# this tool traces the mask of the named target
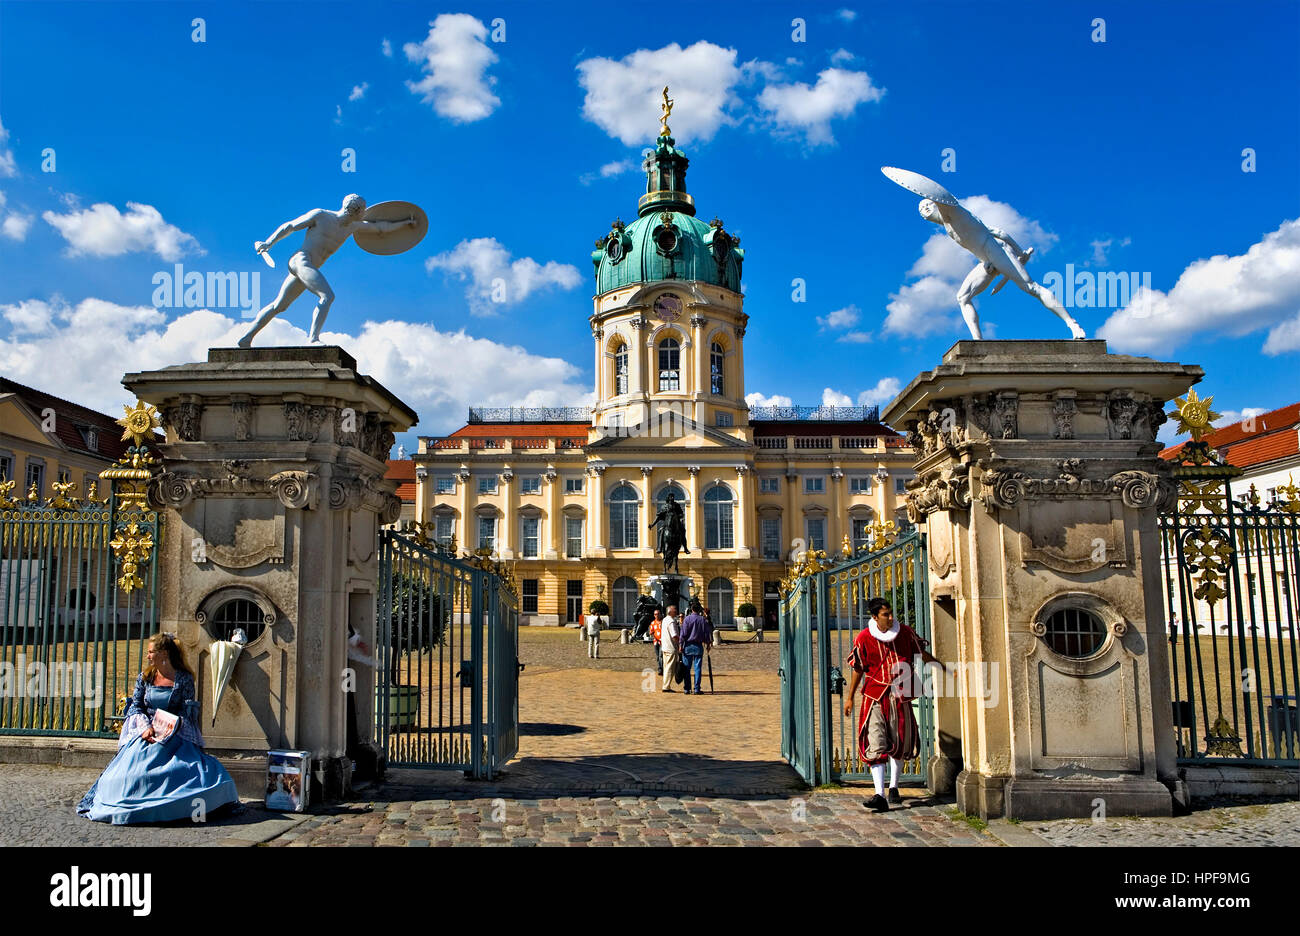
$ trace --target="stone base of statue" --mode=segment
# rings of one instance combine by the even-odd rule
[[[676,605],[679,610],[679,618],[686,614],[686,605],[693,595],[693,579],[684,575],[668,573],[650,576],[649,581],[650,591],[653,596],[665,610],[671,605]]]
[[[207,361],[125,375],[123,384],[162,412],[167,441],[158,447],[166,470],[150,484],[150,498],[165,514],[165,535],[159,544],[159,629],[175,632],[196,672],[204,735],[212,753],[227,758],[244,794],[265,795],[265,750],[311,750],[313,757],[313,798],[337,799],[348,792],[354,759],[362,774],[382,771],[383,757],[373,746],[375,674],[371,667],[348,659],[349,629],[374,648],[379,525],[397,521],[401,510],[394,483],[383,478],[394,433],[407,430],[418,418],[412,409],[372,379],[359,373],[354,359],[338,347],[211,349]],[[244,628],[248,641],[218,707],[209,675],[209,647],[236,627]]]
[[[959,807],[968,814],[1028,819],[1169,814],[1186,796],[1176,768],[1157,515],[1175,491],[1156,436],[1166,404],[1202,377],[1202,368],[1108,353],[1104,340],[1044,341],[960,341],[947,352],[939,366],[916,377],[881,414],[886,423],[906,429],[918,455],[906,498],[911,519],[925,524],[935,654],[960,676],[955,690],[936,697],[937,786],[954,786]]]

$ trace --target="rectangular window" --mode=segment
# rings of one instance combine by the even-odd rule
[[[868,546],[869,542],[868,528],[870,521],[866,519],[856,518],[852,520],[852,545],[855,555],[858,553],[859,549]]]
[[[540,477],[526,477],[521,479],[520,486],[520,490],[521,494],[540,494],[541,481]]]
[[[807,520],[808,550],[825,550],[825,539],[826,519],[822,517],[809,517]]]
[[[780,519],[775,517],[766,517],[761,519],[761,536],[762,554],[764,559],[781,559]]]
[[[1255,573],[1248,572],[1246,575],[1247,580],[1249,597],[1253,600],[1256,596],[1256,577]]]
[[[497,490],[497,479],[495,475],[488,477],[481,477],[478,479],[477,488],[479,494],[495,494]]]
[[[581,477],[571,477],[565,479],[565,493],[568,494],[582,493],[584,489],[584,479]]]
[[[901,495],[905,493],[905,484],[908,478],[896,477],[894,480],[894,493],[897,495]]]
[[[449,475],[437,476],[435,480],[435,494],[454,494],[456,491],[456,480],[455,476]]]
[[[450,546],[454,533],[454,518],[449,515],[440,515],[435,518],[435,537],[438,542],[444,546]]]
[[[760,493],[773,494],[780,493],[780,481],[779,477],[764,477],[760,479]]]
[[[733,424],[733,418],[731,413],[723,412],[716,412],[716,425],[720,427],[731,427]]]
[[[26,463],[26,472],[24,486],[24,491],[30,490],[34,484],[39,495],[44,491],[44,463],[29,457]]]
[[[487,516],[480,516],[478,519],[479,541],[479,548],[485,548],[489,550],[495,550],[495,518]]]
[[[13,480],[14,460],[12,455],[5,453],[0,455],[0,479],[5,480]]]
[[[537,614],[538,610],[539,580],[534,578],[530,579],[527,578],[522,580],[522,613]]]
[[[99,479],[97,475],[92,475],[88,474],[83,477],[83,496],[89,497],[92,485],[96,485],[96,495],[99,496],[98,483]]]
[[[526,517],[522,518],[522,534],[521,541],[523,558],[537,558],[539,554],[539,531],[540,521],[538,517]]]
[[[67,483],[71,481],[72,476],[71,469],[67,467],[60,467],[58,470],[58,483]]]
[[[566,537],[565,553],[567,558],[581,558],[583,550],[582,544],[583,536],[583,519],[578,517],[567,517],[565,521]]]
[[[870,476],[859,476],[857,477],[850,477],[850,493],[855,494],[866,494],[868,495],[872,493],[872,482]]]
[[[825,480],[824,476],[810,476],[804,478],[804,493],[809,494],[820,494],[825,493]]]

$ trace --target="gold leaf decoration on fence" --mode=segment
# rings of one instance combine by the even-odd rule
[[[144,587],[144,582],[139,573],[140,565],[148,562],[154,545],[152,532],[147,529],[141,529],[138,523],[132,522],[118,528],[115,538],[109,544],[121,566],[122,573],[118,580],[119,587],[128,595],[133,591]]]

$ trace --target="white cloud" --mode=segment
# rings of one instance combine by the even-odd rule
[[[16,162],[12,150],[8,148],[9,132],[0,120],[0,177],[13,177],[17,175]]]
[[[1104,265],[1108,262],[1110,249],[1114,246],[1125,247],[1131,243],[1131,238],[1127,237],[1117,241],[1113,238],[1091,240],[1090,245],[1093,249],[1093,254],[1090,261],[1084,265]]]
[[[831,54],[830,60],[833,65],[840,65],[854,60],[857,56],[845,49],[841,48]]]
[[[359,85],[354,85],[349,95],[348,100],[350,102],[356,101],[362,99],[369,87],[368,82],[363,82]]]
[[[0,233],[12,240],[23,242],[35,216],[15,213],[8,213],[0,225]]]
[[[830,125],[833,118],[850,116],[859,104],[881,100],[886,89],[876,87],[867,73],[850,71],[838,68],[829,68],[820,72],[814,87],[802,82],[784,85],[770,84],[758,96],[758,103],[783,130],[803,134],[808,143],[815,145],[834,143]]]
[[[787,57],[785,60],[785,64],[788,66],[797,67],[803,65],[803,61],[795,57]]]
[[[431,272],[436,269],[470,283],[466,292],[472,314],[480,316],[495,315],[505,306],[520,302],[533,292],[554,286],[563,289],[572,289],[582,281],[577,269],[571,265],[551,261],[541,264],[529,257],[513,259],[509,251],[494,238],[475,238],[462,241],[451,250],[429,258],[426,262],[426,269]]]
[[[684,49],[675,42],[657,50],[639,49],[617,60],[598,56],[578,63],[579,84],[584,90],[583,116],[629,147],[653,138],[660,119],[663,87],[669,86],[674,110],[668,121],[676,141],[710,140],[722,125],[735,122],[728,112],[739,102],[733,89],[743,78],[742,69],[736,65],[737,52],[702,40]]]
[[[891,377],[886,377],[879,380],[874,387],[861,392],[858,396],[858,404],[866,406],[883,404],[893,399],[899,392],[901,385],[898,379]]]
[[[626,159],[624,160],[612,161],[602,165],[597,171],[582,174],[579,178],[582,185],[589,185],[598,178],[605,179],[621,175],[639,168],[640,164]]]
[[[815,319],[822,329],[840,329],[849,328],[858,323],[860,316],[860,311],[855,303],[841,309],[835,310],[824,317],[819,316]]]
[[[873,337],[870,333],[862,331],[850,331],[839,336],[836,340],[842,343],[855,343],[859,344],[872,342]]]
[[[759,392],[753,392],[746,394],[745,401],[749,407],[766,406],[789,407],[793,406],[793,401],[789,396],[780,395],[766,396]]]
[[[1266,328],[1270,329],[1262,350],[1270,356],[1300,349],[1300,244],[1300,220],[1289,220],[1238,255],[1218,255],[1190,263],[1168,292],[1141,289],[1125,308],[1113,313],[1098,332],[1115,350],[1166,353],[1196,333],[1216,333],[1239,337]]]
[[[128,307],[89,297],[72,308],[57,301],[0,306],[0,316],[11,324],[11,334],[0,338],[0,371],[16,380],[107,413],[121,413],[120,406],[134,401],[121,384],[124,360],[140,371],[206,358],[208,347],[232,347],[249,323],[209,310],[194,310],[169,321],[165,312],[149,307]],[[561,359],[533,354],[521,347],[470,336],[463,332],[444,332],[429,324],[390,320],[365,322],[357,336],[326,331],[321,337],[329,344],[340,344],[356,357],[360,367],[421,414],[420,433],[443,434],[463,424],[468,405],[558,406],[591,403],[590,387],[577,367]],[[304,345],[307,333],[282,319],[275,319],[259,337],[259,345]],[[429,361],[456,361],[456,367],[430,368]]]
[[[500,99],[491,91],[497,80],[485,72],[499,58],[486,43],[488,28],[471,14],[440,14],[430,25],[430,31],[421,43],[405,43],[403,49],[409,61],[419,63],[427,75],[418,82],[406,81],[407,87],[432,106],[436,113],[457,122],[472,122],[486,118],[500,105]]]
[[[884,328],[886,333],[919,337],[940,332],[965,332],[955,297],[961,283],[977,262],[974,256],[959,246],[940,229],[936,229],[923,245],[921,255],[906,275],[917,279],[905,284],[890,296]],[[1010,205],[980,195],[962,199],[962,204],[987,225],[1005,230],[1024,248],[1035,246],[1035,258],[1047,252],[1058,242],[1058,236],[1047,231],[1035,220],[1024,217]],[[1035,276],[1035,265],[1031,262],[1029,273]],[[977,310],[982,300],[976,298]]]
[[[73,208],[69,213],[61,215],[49,210],[41,216],[62,235],[69,245],[68,253],[73,256],[84,254],[100,257],[113,257],[134,252],[153,252],[164,260],[173,261],[190,252],[201,254],[206,253],[194,237],[165,222],[160,212],[150,205],[127,201],[127,214],[123,214],[113,205],[99,202],[88,209]]]
[[[852,22],[856,19],[858,15],[856,11],[847,8],[843,8],[837,11],[836,16],[844,22]]]
[[[854,405],[851,397],[828,387],[823,389],[822,402],[822,406],[850,406]]]
[[[387,38],[383,38],[381,44],[381,51],[384,56],[389,58],[393,58],[393,51],[391,41]]]

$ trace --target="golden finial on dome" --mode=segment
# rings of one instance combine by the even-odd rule
[[[661,108],[662,112],[659,136],[664,137],[670,136],[671,132],[668,125],[668,118],[671,113],[674,102],[669,96],[669,90],[667,85],[662,91],[663,101]]]

